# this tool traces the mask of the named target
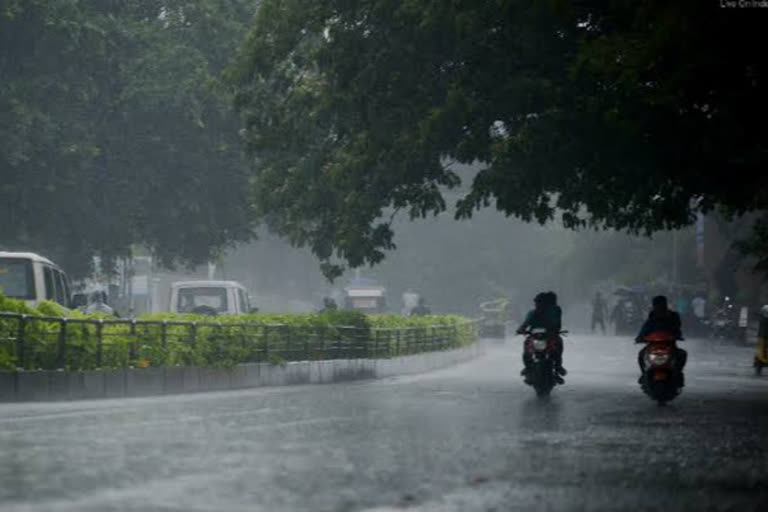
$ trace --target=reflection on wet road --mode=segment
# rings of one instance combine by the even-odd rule
[[[751,350],[703,341],[686,343],[691,357],[685,394],[663,409],[642,394],[636,384],[635,346],[622,339],[574,336],[566,340],[567,383],[547,401],[539,401],[520,379],[519,339],[493,348],[476,361],[427,375],[361,383],[295,387],[117,401],[0,405],[0,512],[9,511],[355,511],[650,510],[761,510],[768,501],[768,379],[751,376]]]

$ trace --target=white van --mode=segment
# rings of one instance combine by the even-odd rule
[[[344,308],[348,310],[357,310],[366,313],[383,313],[387,311],[387,305],[386,288],[369,279],[358,278],[351,281],[345,289],[345,295]]]
[[[203,281],[185,281],[175,282],[171,286],[169,311],[175,313],[190,313],[214,315],[233,315],[250,313],[256,311],[251,308],[247,291],[243,285],[235,281],[220,281],[207,280]]]
[[[6,252],[0,251],[0,288],[6,297],[23,300],[31,307],[35,307],[41,300],[51,300],[69,309],[71,296],[69,280],[64,272],[54,263],[48,259],[37,254],[25,252]]]

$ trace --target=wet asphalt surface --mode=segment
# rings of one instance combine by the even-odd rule
[[[684,342],[690,354],[686,388],[679,398],[662,409],[642,394],[636,384],[635,345],[618,338],[572,336],[566,340],[567,383],[542,402],[520,381],[520,338],[492,347],[475,361],[424,375],[365,382],[138,399],[40,404],[0,404],[0,511],[368,511],[506,511],[655,510],[726,511],[768,510],[768,378],[752,375],[750,348],[703,341]]]

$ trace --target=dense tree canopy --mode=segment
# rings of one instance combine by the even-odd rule
[[[249,239],[252,227],[247,189],[248,176],[229,96],[217,78],[230,59],[255,11],[255,2],[243,0],[0,0],[0,246],[7,249],[35,249],[53,257],[73,274],[86,274],[93,254],[109,257],[127,253],[133,243],[149,247],[163,261],[203,262],[234,241]]]
[[[257,214],[295,244],[308,245],[327,263],[338,257],[353,266],[378,262],[393,245],[390,215],[404,209],[414,218],[446,210],[443,192],[460,181],[447,162],[483,163],[468,192],[458,203],[457,216],[469,217],[475,209],[493,204],[507,215],[545,222],[560,214],[565,226],[614,228],[647,233],[691,224],[696,210],[719,208],[735,214],[768,208],[768,183],[765,175],[768,103],[763,38],[766,13],[759,9],[721,8],[719,2],[643,0],[590,1],[530,0],[462,1],[426,0],[327,0],[309,3],[300,0],[265,0],[230,77],[256,170],[254,184]]]

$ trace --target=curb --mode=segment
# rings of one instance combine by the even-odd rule
[[[248,363],[229,368],[191,367],[137,368],[103,371],[73,372],[58,371],[0,372],[0,402],[38,402],[151,396],[278,386],[322,384],[409,375],[427,372],[454,365],[477,357],[482,351],[479,342],[468,347],[447,351],[425,353],[388,359],[357,359],[290,362],[282,365],[266,363]]]

